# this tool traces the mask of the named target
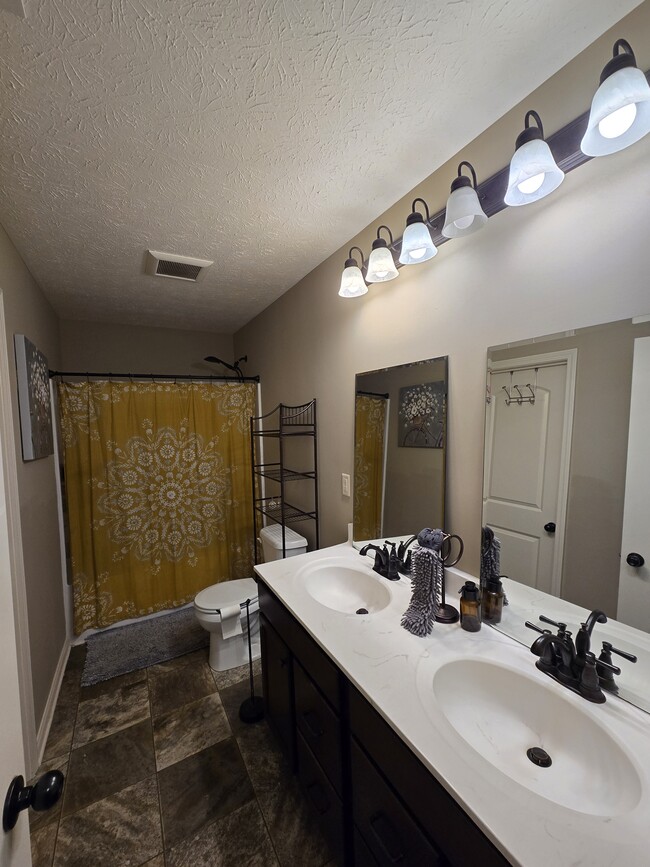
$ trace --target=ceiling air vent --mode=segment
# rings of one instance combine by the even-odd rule
[[[150,275],[195,282],[200,280],[204,270],[213,264],[213,261],[149,250],[147,254],[146,273]]]

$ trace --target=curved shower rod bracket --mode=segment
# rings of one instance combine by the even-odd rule
[[[218,363],[235,372],[240,380],[244,381],[244,374],[240,367],[240,363],[248,361],[247,355],[242,356],[231,364],[218,358],[218,357],[212,355],[204,357],[204,361],[212,363]]]

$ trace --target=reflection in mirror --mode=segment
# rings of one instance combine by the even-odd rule
[[[488,349],[488,361],[483,504],[483,525],[492,529],[500,544],[500,572],[521,583],[589,610],[600,608],[611,618],[646,632],[650,631],[650,464],[647,446],[650,417],[650,317],[644,316]],[[593,650],[601,651],[596,640],[604,628],[595,629]],[[506,631],[511,614],[500,627]]]
[[[433,359],[357,374],[355,393],[355,430],[353,540],[357,542],[412,534],[425,527],[444,527],[444,511],[447,399],[447,357]]]

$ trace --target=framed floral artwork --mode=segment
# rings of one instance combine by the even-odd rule
[[[17,375],[23,461],[36,460],[53,454],[53,439],[49,373],[49,367],[46,357],[23,334],[14,334]]]
[[[445,415],[446,405],[444,380],[399,388],[399,446],[414,448],[444,448],[445,430]]]

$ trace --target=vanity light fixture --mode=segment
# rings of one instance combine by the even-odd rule
[[[380,236],[381,229],[385,229],[389,234],[391,247],[394,242],[391,230],[386,225],[380,225],[377,230],[377,236],[372,245],[372,250],[370,254],[368,262],[366,279],[368,283],[386,282],[398,277],[398,272],[393,257],[385,239]]]
[[[508,186],[504,201],[508,206],[519,206],[538,201],[557,189],[564,179],[564,173],[557,165],[548,144],[544,139],[542,122],[537,112],[530,110],[525,115],[525,127],[516,140],[516,149],[510,164]],[[535,122],[536,126],[530,126],[531,117]]]
[[[388,227],[380,225],[368,262],[357,265],[354,259],[346,261],[346,270],[339,294],[348,297],[365,294],[364,274],[367,283],[384,282],[398,277],[398,268],[405,264],[414,264],[432,259],[441,245],[453,238],[472,233],[485,224],[488,219],[508,207],[534,202],[553,192],[562,182],[565,174],[583,165],[593,156],[616,152],[639,140],[650,131],[650,70],[643,72],[637,68],[634,54],[627,40],[620,39],[614,44],[613,57],[602,70],[600,86],[593,98],[591,110],[575,118],[553,133],[545,140],[541,120],[536,111],[527,111],[525,118],[525,128],[517,138],[515,152],[510,163],[479,184],[471,164],[465,161],[459,164],[458,177],[454,179],[446,207],[430,216],[428,207],[424,199],[415,199],[402,237],[395,241]],[[459,209],[463,197],[476,199],[477,212]],[[418,200],[425,206],[426,220],[414,209]],[[390,245],[379,236],[383,227],[390,235]],[[470,170],[472,181],[461,173],[463,166]],[[391,253],[400,249],[398,266]],[[420,233],[421,242],[417,242],[415,233]]]
[[[352,246],[349,251],[348,258],[345,263],[344,270],[342,274],[339,296],[346,298],[358,297],[368,292],[368,288],[364,280],[361,268],[359,267],[356,259],[352,257],[352,253],[355,249],[360,253],[362,265],[364,260],[364,256],[362,250],[356,246]]]
[[[428,206],[425,200],[417,197],[412,204],[412,211],[407,218],[405,231],[403,235],[399,263],[406,265],[417,264],[431,259],[438,253],[437,249],[433,241],[427,224],[430,220],[430,214]],[[418,202],[422,203],[426,212],[426,224],[422,214],[415,209]]]
[[[586,132],[581,142],[581,150],[588,156],[600,156],[617,152],[638,141],[650,131],[650,87],[644,73],[637,67],[634,53],[627,40],[619,39],[614,43],[612,59],[605,65],[600,76],[600,84],[593,98]]]
[[[473,166],[468,161],[463,161],[459,164],[457,176],[452,182],[450,195],[447,201],[445,223],[441,233],[448,238],[456,238],[472,234],[484,226],[488,219],[481,206],[477,192],[477,178]],[[463,167],[469,168],[472,178],[462,174]]]

